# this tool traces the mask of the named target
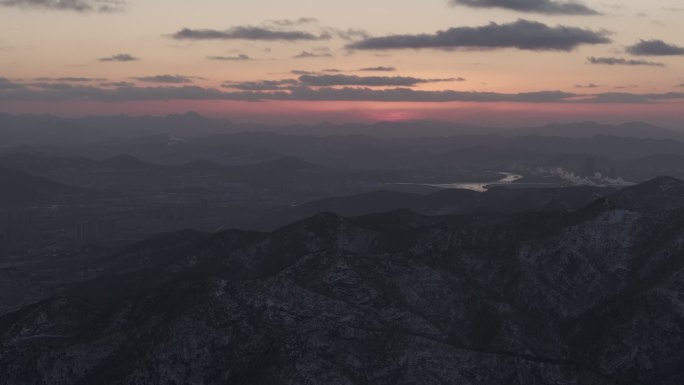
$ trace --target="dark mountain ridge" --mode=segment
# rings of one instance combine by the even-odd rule
[[[575,383],[601,385],[634,384],[676,385],[684,381],[684,339],[678,331],[684,320],[680,293],[684,291],[684,201],[672,198],[684,191],[684,181],[660,178],[603,197],[578,210],[427,217],[404,210],[349,219],[325,212],[269,233],[226,232],[213,235],[190,233],[171,234],[126,251],[116,259],[130,267],[108,278],[96,279],[62,295],[0,318],[0,384],[29,383],[72,384],[76,383],[145,384],[189,383],[284,384],[288,383],[391,384],[521,384]],[[168,252],[173,244],[179,244],[178,253]],[[642,204],[647,200],[670,204]]]
[[[74,187],[59,183],[44,177],[32,175],[23,171],[0,167],[0,198],[1,206],[7,206],[11,207],[15,205],[32,203],[56,201],[58,197],[79,195],[84,196],[90,194],[87,190]]]
[[[600,198],[615,192],[615,188],[585,186],[549,188],[531,188],[519,189],[502,186],[490,189],[483,193],[462,189],[447,189],[427,194],[421,194],[391,191],[376,191],[348,196],[326,198],[302,204],[277,213],[267,220],[272,223],[283,224],[322,212],[330,212],[347,217],[405,209],[426,215],[445,215],[485,213],[511,213],[522,212],[578,209]]]

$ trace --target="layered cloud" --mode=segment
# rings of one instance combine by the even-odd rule
[[[671,56],[684,55],[684,47],[678,46],[673,44],[669,44],[661,40],[640,40],[642,41],[630,46],[625,50],[632,55],[643,56]]]
[[[303,75],[299,77],[299,81],[303,84],[309,86],[323,87],[336,86],[366,86],[370,87],[387,86],[398,86],[403,87],[414,86],[419,84],[430,83],[456,81],[463,81],[466,79],[460,78],[434,79],[428,79],[400,76],[394,76],[390,77],[384,76],[366,76],[346,75],[341,74],[337,75]]]
[[[299,88],[314,87],[339,87],[348,86],[371,87],[411,87],[423,84],[445,82],[461,82],[467,80],[461,77],[453,78],[421,78],[406,76],[362,76],[343,74],[337,69],[325,69],[320,72],[292,71],[299,76],[295,79],[271,80],[240,82],[228,82],[221,85],[225,88],[254,91],[275,90],[291,90]]]
[[[368,72],[392,72],[396,71],[396,68],[391,66],[377,66],[375,67],[366,67],[359,69],[359,71]]]
[[[115,12],[123,10],[126,4],[125,0],[0,0],[0,6],[28,8],[34,8],[54,10],[82,12]]]
[[[217,61],[246,61],[255,60],[249,56],[245,54],[238,54],[240,55],[230,56],[207,56],[207,59]]]
[[[547,91],[509,94],[488,92],[450,91],[420,91],[407,88],[372,89],[368,88],[334,88],[326,87],[320,88],[296,87],[283,91],[264,92],[252,91],[227,92],[215,89],[195,86],[161,87],[145,87],[129,86],[110,88],[87,86],[77,86],[70,84],[53,84],[27,87],[10,82],[0,89],[0,100],[47,101],[85,100],[94,101],[204,100],[227,100],[250,101],[280,100],[301,101],[327,101],[436,102],[464,101],[471,102],[561,102],[575,95],[558,91]]]
[[[123,53],[119,53],[121,54],[117,54],[107,57],[103,57],[98,59],[99,61],[104,62],[126,62],[139,61],[140,59],[136,57],[129,54]]]
[[[132,78],[140,82],[155,83],[180,84],[184,84],[193,83],[193,79],[191,77],[179,75],[157,75],[153,76],[139,77]]]
[[[14,82],[6,78],[4,78],[0,77],[0,91],[21,90],[26,89],[26,86],[22,84]]]
[[[297,19],[289,19],[269,20],[267,23],[282,27],[288,27],[319,23],[317,18],[309,17],[301,17]]]
[[[564,15],[595,15],[600,13],[579,2],[573,1],[535,0],[451,0],[451,4],[455,5],[459,5],[477,8],[499,8],[522,12]]]
[[[329,58],[333,57],[333,55],[327,52],[320,52],[302,51],[302,52],[294,56],[293,58],[299,59],[316,58]]]
[[[223,100],[256,102],[272,100],[277,101],[348,101],[401,102],[470,102],[489,103],[504,102],[527,103],[649,103],[668,100],[684,100],[684,92],[639,94],[621,93],[604,93],[589,95],[583,95],[556,90],[515,93],[446,90],[442,91],[425,91],[402,87],[381,89],[362,87],[326,87],[314,88],[303,86],[290,86],[284,82],[296,84],[294,80],[279,81],[283,83],[261,83],[262,89],[230,91],[188,85],[176,86],[142,87],[126,84],[116,87],[103,87],[57,83],[23,84],[0,77],[0,101],[35,101],[52,102],[71,101],[158,101],[181,100]],[[268,91],[264,91],[268,86],[272,87]],[[229,84],[230,89],[236,87]]]
[[[179,40],[244,40],[267,41],[307,41],[324,40],[332,38],[329,34],[325,34],[317,35],[309,32],[296,30],[283,30],[264,27],[240,26],[225,30],[205,29],[194,29],[184,28],[172,35],[172,38]]]
[[[590,64],[605,65],[613,65],[636,66],[648,66],[665,67],[664,63],[642,60],[629,59],[612,57],[588,57],[587,60]]]
[[[615,93],[603,93],[592,96],[588,101],[592,103],[616,103],[633,104],[648,103],[666,100],[684,100],[684,93],[680,92],[659,93],[639,94],[625,93],[617,92]]]
[[[419,49],[429,48],[445,50],[458,49],[489,49],[512,48],[535,51],[570,51],[581,45],[605,44],[611,41],[607,36],[605,32],[566,26],[559,26],[551,27],[539,22],[521,19],[515,22],[506,24],[491,23],[487,25],[478,27],[459,27],[437,32],[433,34],[403,35],[393,35],[381,37],[368,38],[348,45],[349,49],[364,50]]]
[[[85,82],[100,81],[105,79],[100,78],[78,77],[60,77],[56,78],[44,77],[40,77],[35,79],[36,81],[43,82]]]
[[[295,79],[286,79],[282,80],[266,80],[258,81],[238,82],[234,82],[224,83],[221,87],[240,90],[245,91],[266,91],[285,90],[289,89],[294,86],[299,85],[299,81]]]

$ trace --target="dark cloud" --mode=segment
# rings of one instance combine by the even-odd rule
[[[678,87],[684,87],[684,83],[680,84],[679,83]]]
[[[405,49],[415,49],[428,48],[448,50],[461,48],[473,49],[515,48],[523,50],[543,51],[548,50],[569,51],[583,44],[602,44],[611,42],[604,32],[596,32],[591,30],[565,26],[550,27],[542,23],[521,19],[515,22],[507,24],[492,23],[479,27],[465,27],[453,28],[433,34],[407,35],[395,35],[365,39],[347,46],[351,49],[372,50]]]
[[[375,67],[367,67],[359,69],[359,71],[370,72],[392,72],[396,71],[396,68],[391,66],[377,66]]]
[[[217,61],[247,61],[254,60],[249,56],[245,54],[238,54],[240,55],[232,56],[207,56],[207,59]]]
[[[87,88],[87,86],[76,86],[69,83],[33,83],[29,85],[30,89],[39,89],[45,91],[67,91],[72,89],[81,88]]]
[[[140,82],[157,83],[180,84],[184,84],[193,83],[193,79],[190,77],[179,75],[157,75],[153,76],[139,77],[132,78]]]
[[[577,84],[573,87],[577,88],[584,89],[598,88],[599,86],[593,83],[590,83],[586,84]]]
[[[129,54],[122,53],[124,54],[117,54],[107,57],[100,58],[97,60],[104,62],[124,62],[139,61],[140,59]]]
[[[11,6],[25,8],[33,8],[82,12],[113,12],[122,11],[127,3],[123,0],[0,0],[0,6]]]
[[[24,89],[27,87],[22,84],[14,82],[6,78],[0,77],[0,91],[5,90],[17,90]]]
[[[333,55],[329,53],[323,52],[317,52],[303,51],[299,54],[294,56],[294,58],[300,59],[309,58],[329,58],[333,57]]]
[[[362,88],[325,88],[313,89],[306,87],[295,87],[285,91],[276,90],[271,92],[248,91],[225,92],[220,90],[195,86],[167,87],[120,87],[112,89],[87,86],[76,86],[69,84],[52,84],[48,86],[25,89],[0,89],[0,100],[63,101],[87,100],[92,101],[199,100],[228,100],[251,101],[280,100],[305,101],[383,101],[406,102],[451,102],[455,101],[482,102],[528,102],[532,103],[561,102],[575,95],[559,91],[549,91],[509,94],[482,92],[452,91],[422,91],[405,88],[378,89]]]
[[[297,70],[291,70],[290,73],[294,75],[319,75],[327,73],[339,73],[343,72],[342,70],[335,68],[327,68],[329,69],[324,69],[319,71]]]
[[[179,40],[246,40],[269,41],[309,41],[330,39],[330,35],[326,34],[317,35],[303,31],[286,31],[262,27],[235,27],[227,30],[199,29],[191,29],[185,28],[172,35],[172,38]]]
[[[268,23],[276,25],[282,27],[287,27],[305,25],[318,23],[318,19],[311,17],[300,17],[302,18],[293,19],[269,20]]]
[[[575,1],[568,1],[562,0],[558,1],[552,0],[451,0],[451,4],[479,8],[499,8],[512,10],[522,12],[549,14],[576,15],[596,15],[600,13],[579,2]]]
[[[637,60],[620,58],[610,57],[588,57],[587,60],[590,64],[607,65],[614,65],[637,66],[651,66],[664,67],[664,63],[655,62],[642,60]]]
[[[101,81],[105,79],[99,78],[77,77],[60,77],[56,78],[44,77],[40,77],[35,79],[36,81],[45,82],[84,82]]]
[[[679,46],[666,43],[661,40],[641,40],[640,42],[626,48],[626,51],[631,54],[641,56],[669,56],[684,55],[684,47]]]
[[[684,100],[684,93],[679,93],[673,92],[656,94],[652,93],[648,94],[636,94],[616,92],[614,93],[606,93],[595,95],[585,100],[585,102],[594,103],[622,103],[629,104],[648,103],[666,100]]]
[[[218,90],[194,86],[164,87],[148,87],[126,86],[107,88],[83,85],[76,85],[64,83],[52,84],[35,85],[21,89],[13,90],[0,89],[0,100],[39,101],[78,101],[82,100],[97,101],[116,101],[171,100],[177,99],[182,100],[214,100],[225,99],[229,96]],[[247,101],[248,95],[244,94],[242,99]]]
[[[134,87],[135,85],[134,83],[128,82],[104,82],[106,83],[101,83],[101,86],[108,87]]]
[[[373,76],[367,76],[365,77],[353,75],[302,75],[299,79],[302,84],[309,86],[323,87],[334,86],[367,86],[371,87],[386,86],[395,86],[406,87],[426,83],[444,82],[453,81],[463,81],[466,79],[460,78],[438,79],[424,79],[412,77],[394,76],[395,77]]]
[[[344,40],[351,40],[366,39],[370,37],[370,35],[367,31],[358,29],[350,29],[342,30],[344,29],[326,28],[326,34],[339,37]]]
[[[387,76],[362,76],[339,74],[340,70],[336,69],[327,69],[320,72],[298,71],[291,72],[300,76],[296,79],[269,80],[246,82],[227,82],[221,87],[236,89],[254,91],[277,90],[312,87],[328,87],[351,86],[374,87],[409,87],[428,83],[466,81],[462,78],[426,79],[413,77],[395,76],[391,77]]]
[[[249,90],[227,91],[190,85],[178,86],[143,87],[129,85],[110,88],[64,83],[48,83],[24,85],[0,78],[0,101],[39,101],[48,102],[79,101],[83,100],[107,102],[114,101],[158,101],[181,100],[227,100],[256,102],[272,100],[281,101],[365,101],[388,102],[480,102],[487,103],[504,102],[527,103],[647,103],[670,100],[684,101],[684,92],[653,94],[608,93],[589,95],[582,95],[560,91],[546,91],[515,93],[506,93],[450,90],[442,91],[427,91],[404,88],[375,89],[365,87],[359,88],[355,87],[335,88],[328,87],[314,88],[299,86],[276,85],[270,90]],[[228,87],[236,89],[234,84]],[[288,80],[294,84],[295,80]]]
[[[299,81],[295,79],[287,79],[283,80],[267,80],[248,82],[227,82],[222,85],[223,88],[227,88],[240,90],[247,91],[264,91],[283,90],[291,88],[292,86],[299,85]]]
[[[576,95],[559,91],[547,91],[509,94],[490,92],[460,91],[424,91],[407,88],[394,88],[378,90],[369,88],[325,88],[313,89],[306,87],[291,90],[291,97],[295,100],[308,100],[313,101],[317,100],[338,101],[372,101],[401,102],[405,101],[418,102],[452,102],[456,101],[467,102],[531,102],[535,103],[550,102],[560,102]]]

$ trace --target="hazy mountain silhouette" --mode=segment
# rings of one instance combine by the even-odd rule
[[[101,161],[100,165],[111,168],[120,169],[138,169],[145,168],[153,166],[152,165],[137,158],[130,155],[125,154],[121,154]]]
[[[348,196],[326,198],[299,205],[276,215],[267,221],[282,224],[314,215],[321,212],[330,212],[343,216],[350,217],[406,209],[425,215],[456,215],[480,213],[508,213],[532,211],[568,210],[577,209],[614,192],[614,188],[605,188],[583,186],[579,187],[547,188],[532,188],[522,189],[499,187],[480,193],[470,190],[448,189],[428,194],[420,194],[391,191],[378,191]]]
[[[14,152],[0,157],[0,165],[4,167],[21,170],[35,174],[44,174],[61,169],[81,169],[95,166],[97,162],[86,158],[70,156],[62,156],[33,151],[34,152]]]
[[[20,170],[16,170],[0,167],[0,203],[4,206],[10,206],[18,204],[34,203],[38,202],[55,201],[58,197],[66,195],[88,195],[86,190],[65,185],[40,176],[35,176]]]
[[[594,122],[556,123],[541,127],[505,128],[480,127],[456,123],[426,120],[398,122],[383,122],[368,124],[344,124],[322,123],[315,125],[288,125],[236,124],[223,119],[211,119],[194,112],[162,117],[152,116],[133,117],[129,116],[89,117],[71,119],[45,115],[22,115],[0,114],[0,140],[7,146],[25,144],[35,145],[42,144],[59,145],[94,142],[114,138],[131,138],[159,134],[176,135],[182,137],[192,137],[241,132],[274,132],[293,135],[318,136],[339,136],[360,135],[384,138],[449,137],[454,136],[492,134],[507,136],[526,135],[535,135],[573,137],[591,137],[597,135],[607,135],[627,137],[666,139],[684,139],[684,134],[641,122],[633,122],[616,125],[601,124]]]
[[[517,135],[533,135],[584,138],[600,135],[641,138],[668,139],[684,139],[682,133],[662,128],[643,122],[630,122],[616,125],[602,124],[590,121],[583,122],[563,123],[554,123],[539,127],[525,128],[511,130]]]

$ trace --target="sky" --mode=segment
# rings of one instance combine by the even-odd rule
[[[433,119],[475,124],[512,126],[563,121],[593,120],[613,123],[640,120],[684,130],[684,4],[679,0],[596,0],[574,1],[548,0],[347,0],[343,2],[323,0],[0,0],[0,112],[66,115],[161,115],[191,111],[238,121],[280,123],[332,121],[346,122]]]

